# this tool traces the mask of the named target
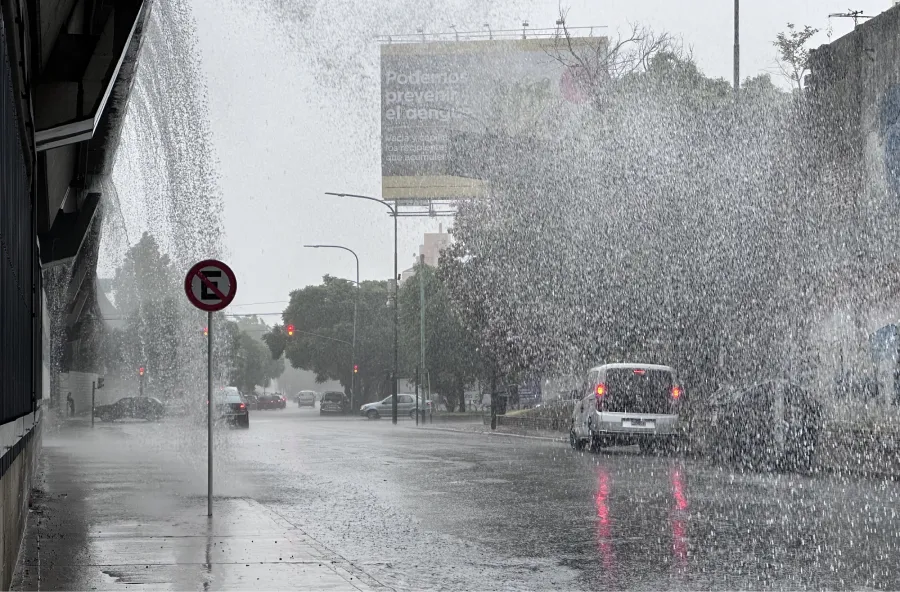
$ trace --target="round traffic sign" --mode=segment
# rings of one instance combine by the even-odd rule
[[[231,303],[236,295],[237,285],[235,274],[225,263],[212,259],[208,259],[195,264],[187,273],[185,279],[185,291],[188,299],[195,307],[208,312],[215,312],[223,309]]]

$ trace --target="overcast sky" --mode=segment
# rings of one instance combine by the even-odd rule
[[[304,243],[338,243],[358,251],[362,279],[386,279],[392,274],[392,225],[385,208],[373,203],[323,196],[324,191],[342,191],[380,195],[379,95],[375,33],[414,31],[407,15],[391,15],[399,3],[385,0],[359,0],[360,10],[353,10],[351,0],[336,0],[326,9],[309,0],[253,0],[257,4],[301,5],[310,13],[309,29],[262,10],[249,18],[239,0],[194,0],[202,65],[208,82],[211,125],[225,203],[226,248],[240,285],[233,312],[281,311],[283,304],[253,304],[287,299],[290,290],[319,282],[324,273],[352,279],[355,271],[353,256],[342,251],[302,249]],[[732,79],[733,0],[569,0],[569,25],[607,25],[610,35],[634,22],[680,35],[706,74]],[[853,7],[875,15],[892,6],[891,0],[743,0],[741,78],[776,70],[773,40],[788,22],[822,28],[814,45],[828,42],[828,29],[833,40],[853,29],[851,19],[829,19],[827,14]],[[483,1],[473,10],[433,18],[432,27],[480,28],[487,19],[494,29],[519,27],[523,19],[534,27],[552,27],[559,10],[559,2],[545,0],[494,2]],[[436,230],[437,220],[400,219],[400,270],[410,266],[424,232]]]

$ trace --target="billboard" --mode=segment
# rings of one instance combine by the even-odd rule
[[[601,37],[568,39],[547,38],[396,43],[381,45],[381,92],[382,198],[388,200],[466,199],[483,196],[488,186],[476,163],[466,162],[468,148],[489,135],[496,134],[512,137],[527,136],[551,113],[556,116],[579,111],[587,105],[589,96],[581,81],[574,53],[585,59],[595,59],[606,49],[606,39]]]

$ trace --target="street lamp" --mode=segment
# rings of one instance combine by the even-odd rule
[[[351,350],[351,363],[353,370],[351,374],[351,410],[355,410],[355,398],[356,386],[355,381],[357,368],[355,354],[357,327],[357,322],[358,306],[360,291],[359,268],[359,260],[357,254],[353,250],[343,246],[337,245],[304,245],[305,248],[328,248],[345,250],[351,253],[356,260],[356,276],[357,296],[354,304],[353,323],[353,336]]]
[[[347,197],[372,201],[380,204],[388,208],[394,219],[394,337],[394,362],[392,396],[392,423],[397,424],[397,408],[398,400],[397,391],[399,348],[399,311],[398,307],[399,295],[398,287],[399,285],[398,275],[397,234],[398,229],[397,222],[397,213],[394,207],[382,200],[374,197],[362,195],[330,192],[325,192],[326,195],[341,197]]]

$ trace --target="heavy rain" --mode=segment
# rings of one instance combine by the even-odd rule
[[[692,3],[534,0],[252,0],[1,0],[0,161],[0,389],[2,589],[627,590],[900,589],[900,289],[900,53],[900,6],[887,0],[860,0],[856,5],[696,0]]]

